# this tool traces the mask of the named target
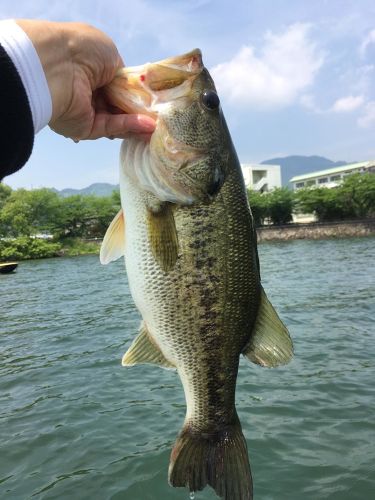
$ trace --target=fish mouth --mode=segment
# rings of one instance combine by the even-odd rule
[[[138,169],[136,177],[140,185],[162,200],[185,205],[189,205],[198,200],[205,200],[211,198],[187,172],[189,166],[206,158],[209,150],[190,146],[179,141],[174,137],[163,118],[163,114],[167,114],[171,107],[185,107],[189,105],[191,90],[194,81],[203,71],[202,53],[199,49],[195,49],[185,54],[169,58],[156,62],[133,67],[126,67],[119,70],[112,82],[103,89],[108,102],[126,113],[141,113],[152,117],[157,123],[156,129],[150,137],[150,152],[151,161],[142,169]]]
[[[169,58],[153,63],[147,63],[143,65],[131,67],[126,67],[119,69],[112,82],[104,87],[103,91],[109,103],[127,113],[142,113],[157,119],[159,112],[171,101],[187,95],[195,79],[203,70],[202,54],[199,48],[185,54]]]

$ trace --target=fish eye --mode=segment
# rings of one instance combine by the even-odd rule
[[[207,109],[212,110],[213,110],[218,108],[220,104],[220,100],[218,96],[215,91],[211,90],[205,90],[202,95],[202,100],[203,104]]]

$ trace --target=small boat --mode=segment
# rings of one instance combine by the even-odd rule
[[[0,263],[0,273],[4,273],[3,274],[12,272],[17,268],[18,264],[17,262],[6,262],[4,263]]]

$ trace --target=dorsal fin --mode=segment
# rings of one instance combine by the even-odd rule
[[[125,245],[125,223],[124,214],[122,208],[120,210],[112,221],[110,225],[107,230],[102,243],[100,251],[100,260],[101,264],[105,265],[119,258],[124,255]]]
[[[243,351],[243,355],[253,362],[262,366],[269,367],[273,367],[286,364],[290,361],[293,355],[293,344],[286,326],[282,322],[277,313],[268,299],[262,287],[261,288],[261,297],[260,304],[255,324],[251,335],[251,339]]]
[[[176,367],[167,360],[154,340],[149,333],[145,324],[142,320],[139,333],[125,354],[122,359],[122,365],[125,366],[134,366],[133,365],[146,363],[155,364],[165,368],[173,369]]]

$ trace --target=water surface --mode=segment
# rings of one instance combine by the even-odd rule
[[[139,317],[131,299],[122,261],[102,268],[95,256],[22,262],[16,274],[0,276],[0,499],[146,500],[189,499],[187,490],[168,487],[167,476],[170,449],[184,419],[185,407],[182,387],[175,373],[150,366],[121,368],[121,358],[138,329]],[[375,498],[375,334],[374,330],[375,304],[374,238],[320,241],[302,241],[262,244],[259,249],[264,287],[294,337],[296,356],[290,365],[276,369],[265,369],[241,360],[237,391],[237,407],[248,445],[254,481],[255,500],[359,500]],[[195,494],[197,500],[217,498],[211,489]]]

